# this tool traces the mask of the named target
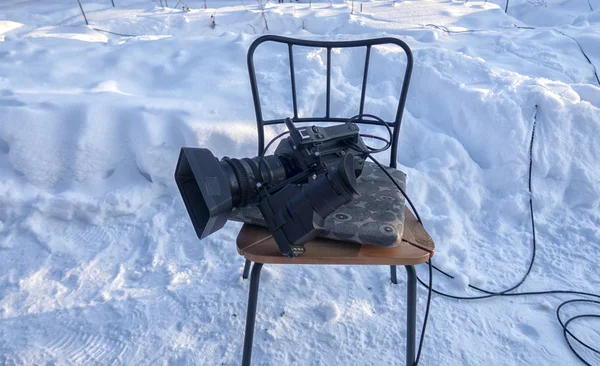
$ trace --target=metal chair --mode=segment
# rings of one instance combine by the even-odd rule
[[[244,279],[248,278],[251,261],[255,261],[252,269],[242,366],[250,365],[256,312],[260,272],[264,263],[288,264],[353,264],[390,265],[391,281],[397,285],[396,265],[404,265],[407,271],[407,307],[408,305],[406,364],[411,366],[415,360],[416,322],[416,274],[413,265],[426,262],[433,255],[434,247],[433,241],[409,211],[405,209],[404,233],[401,242],[396,247],[388,248],[350,243],[342,243],[324,239],[317,239],[307,244],[307,253],[297,258],[291,259],[281,256],[274,241],[266,229],[247,224],[243,225],[237,240],[238,252],[246,258],[243,274]],[[287,45],[288,49],[293,113],[292,119],[295,123],[346,122],[348,118],[331,117],[331,73],[332,49],[366,47],[359,113],[363,115],[372,46],[388,44],[399,46],[404,50],[407,60],[403,83],[398,102],[395,119],[387,122],[393,133],[389,167],[396,168],[399,133],[413,66],[412,54],[407,44],[397,38],[385,38],[351,41],[318,41],[295,39],[273,35],[258,37],[251,45],[248,52],[247,60],[258,130],[258,155],[262,155],[264,148],[264,126],[284,123],[284,118],[267,120],[263,118],[254,62],[254,55],[257,47],[266,42],[274,42]],[[295,46],[315,47],[326,49],[327,53],[326,108],[324,117],[298,117],[298,109],[293,50]],[[374,125],[379,123],[368,119],[360,118],[354,123]]]

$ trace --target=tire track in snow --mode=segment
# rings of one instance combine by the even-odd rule
[[[52,329],[52,333],[57,337],[46,345],[48,353],[59,359],[63,359],[74,365],[102,365],[117,364],[124,353],[127,349],[127,344],[119,340],[101,335],[71,328],[72,324],[64,328],[58,328]],[[84,327],[79,324],[74,324],[79,328]]]

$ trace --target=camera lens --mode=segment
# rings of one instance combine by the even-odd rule
[[[182,148],[175,172],[175,178],[186,207],[198,236],[201,239],[220,229],[226,222],[232,209],[256,203],[258,199],[257,183],[266,184],[276,184],[297,173],[292,157],[285,154],[264,156],[262,164],[259,157],[238,159],[224,158],[219,161],[208,149],[196,148]]]
[[[269,155],[264,157],[261,165],[259,157],[238,159],[232,158],[223,158],[220,162],[221,167],[228,177],[232,198],[232,207],[243,207],[258,201],[257,183],[266,184],[276,184],[284,180],[293,174],[289,160],[284,156]]]

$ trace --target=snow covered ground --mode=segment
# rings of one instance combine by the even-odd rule
[[[197,0],[184,1],[192,12],[163,8],[149,0],[115,0],[116,9],[106,0],[82,0],[91,26],[86,28],[75,0],[13,1],[0,3],[0,364],[111,364],[236,365],[240,361],[248,285],[240,276],[244,260],[237,255],[234,242],[240,224],[233,223],[201,242],[197,240],[172,177],[180,146],[204,146],[219,156],[255,156],[256,132],[245,58],[249,44],[266,30],[256,2],[208,0],[208,10]],[[399,145],[399,163],[408,176],[408,189],[438,247],[433,262],[456,276],[454,281],[435,275],[435,287],[456,294],[469,294],[468,283],[498,291],[520,279],[531,254],[527,180],[530,138],[537,104],[538,110],[533,160],[533,193],[539,246],[534,270],[522,290],[564,289],[596,292],[600,290],[598,255],[600,248],[600,86],[591,63],[600,69],[600,0],[512,0],[505,15],[505,2],[418,0],[364,2],[361,14],[360,4],[335,0],[265,5],[269,33],[324,40],[395,36],[410,44],[416,61]],[[391,285],[386,267],[272,266],[263,269],[253,360],[256,365],[384,365],[404,362],[405,284]],[[573,296],[547,296],[463,302],[434,297],[422,361],[425,365],[566,365],[578,362],[565,343],[554,313],[557,304]],[[395,49],[375,49],[366,112],[388,117],[394,112],[393,96],[400,87],[403,71],[394,66],[405,57]],[[263,97],[271,114],[289,114],[291,102],[284,72],[287,51],[273,46],[257,53]],[[324,53],[301,49],[296,53],[301,114],[309,115],[323,110]],[[333,91],[335,114],[353,115],[363,56],[355,50],[334,54]],[[582,339],[598,346],[600,321],[585,321],[572,326]],[[427,292],[420,287],[419,316],[421,320]],[[593,364],[600,364],[598,355],[581,350]],[[567,314],[600,310],[581,307]],[[417,268],[422,279],[427,277],[426,267]],[[136,36],[124,37],[92,28]],[[217,27],[209,27],[214,13]]]

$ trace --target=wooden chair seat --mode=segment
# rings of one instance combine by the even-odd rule
[[[251,262],[270,264],[305,264],[388,265],[413,265],[425,263],[434,253],[434,244],[431,238],[409,210],[405,208],[405,220],[402,241],[395,247],[383,247],[331,240],[319,238],[305,244],[306,252],[299,257],[293,258],[282,256],[276,243],[269,231],[265,228],[248,224],[244,224],[237,238],[237,252]]]

